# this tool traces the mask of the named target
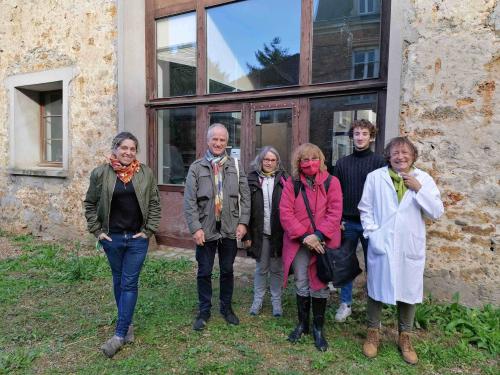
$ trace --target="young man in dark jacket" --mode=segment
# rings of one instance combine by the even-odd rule
[[[353,122],[349,132],[354,144],[354,149],[353,153],[338,160],[334,169],[334,174],[339,180],[341,185],[343,197],[343,215],[342,219],[343,227],[343,239],[349,238],[355,241],[355,247],[360,240],[363,248],[366,269],[367,241],[363,236],[363,229],[361,225],[359,211],[357,207],[362,195],[364,185],[367,175],[374,170],[383,167],[386,163],[384,158],[380,155],[375,154],[370,148],[370,144],[375,141],[375,137],[377,129],[372,123],[367,120],[362,119]],[[351,308],[352,300],[352,282],[341,289],[340,300],[340,305],[336,313],[335,320],[338,322],[344,322],[352,312]]]

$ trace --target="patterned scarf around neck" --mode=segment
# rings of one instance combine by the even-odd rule
[[[397,194],[398,199],[398,203],[400,203],[406,191],[408,190],[406,186],[402,177],[396,172],[393,169],[389,168],[388,170]]]
[[[135,173],[140,170],[140,163],[137,159],[132,162],[126,166],[121,164],[118,160],[115,155],[112,154],[109,158],[109,162],[115,172],[120,180],[125,184],[129,183],[132,179]]]
[[[228,155],[225,153],[220,156],[214,156],[208,149],[204,157],[211,163],[214,175],[215,202],[215,216],[217,222],[221,220],[222,207],[223,201],[223,171],[222,167],[228,159]]]

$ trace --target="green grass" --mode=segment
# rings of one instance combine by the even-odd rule
[[[207,329],[201,333],[192,331],[191,326],[196,310],[195,264],[185,260],[148,259],[141,275],[140,294],[135,317],[136,343],[125,346],[111,361],[100,354],[99,347],[113,332],[116,316],[107,261],[102,253],[94,252],[92,256],[81,256],[81,246],[77,244],[69,251],[56,243],[45,243],[28,236],[12,236],[0,232],[22,250],[22,256],[0,262],[0,374],[68,374],[166,374],[305,374],[309,373],[342,374],[499,374],[498,354],[500,309],[489,306],[479,309],[465,308],[456,300],[449,304],[438,304],[430,299],[418,307],[416,321],[418,327],[414,343],[420,358],[418,366],[407,366],[400,357],[395,344],[395,308],[385,308],[383,339],[378,357],[371,361],[362,356],[361,347],[365,335],[364,306],[358,294],[351,318],[345,324],[332,324],[337,300],[328,309],[326,333],[331,349],[321,354],[314,347],[309,336],[294,346],[285,339],[295,323],[295,302],[292,288],[288,288],[284,297],[284,318],[274,319],[267,304],[261,316],[251,317],[246,313],[252,298],[252,283],[237,280],[234,299],[234,307],[241,320],[240,326],[228,326],[217,312],[217,297]],[[214,296],[218,295],[218,278],[214,275]]]

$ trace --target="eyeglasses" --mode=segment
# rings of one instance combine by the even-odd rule
[[[277,161],[277,159],[271,159],[265,158],[264,157],[263,162],[272,163],[278,162]]]

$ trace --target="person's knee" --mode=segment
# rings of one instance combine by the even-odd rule
[[[138,277],[123,277],[121,281],[121,286],[122,292],[136,292],[138,289]]]

